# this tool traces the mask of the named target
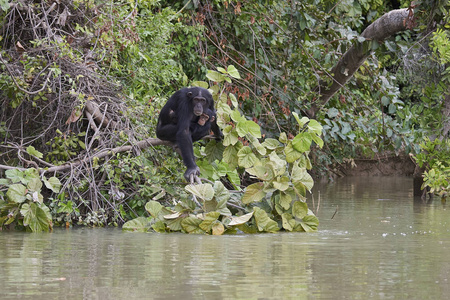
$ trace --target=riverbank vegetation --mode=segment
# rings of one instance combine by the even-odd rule
[[[311,231],[317,228],[318,220],[306,203],[306,194],[313,186],[312,176],[336,177],[342,164],[362,158],[375,160],[382,156],[412,157],[425,174],[425,183],[445,195],[448,170],[444,158],[428,155],[431,141],[446,149],[450,116],[449,75],[449,5],[444,1],[424,1],[412,4],[408,1],[351,0],[347,1],[231,1],[221,0],[199,1],[126,1],[61,0],[57,1],[0,0],[0,112],[0,226],[35,231],[48,231],[54,226],[86,225],[91,226],[123,225],[130,230],[175,231],[218,234],[236,232]],[[204,182],[200,185],[186,186],[183,179],[183,164],[168,143],[154,138],[158,112],[173,92],[189,84],[207,87],[213,92],[224,140],[198,142],[195,152]]]

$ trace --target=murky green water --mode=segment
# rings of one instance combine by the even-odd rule
[[[291,233],[256,235],[223,236],[219,237],[176,234],[154,234],[124,233],[118,229],[82,229],[56,230],[50,234],[29,234],[13,232],[0,232],[0,299],[242,299],[448,299],[450,294],[450,215],[445,206],[438,200],[428,204],[415,200],[412,195],[412,180],[403,178],[348,178],[332,184],[318,185],[314,195],[315,206],[320,201],[319,216],[321,223],[319,232],[312,234]]]

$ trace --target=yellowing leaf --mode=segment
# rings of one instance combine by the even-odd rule
[[[244,194],[241,200],[244,204],[248,204],[254,202],[258,202],[262,200],[266,194],[263,190],[264,185],[262,182],[258,182],[247,186]]]
[[[227,225],[232,226],[237,225],[241,225],[249,221],[253,215],[254,212],[253,212],[240,216],[236,217],[232,217],[231,220],[231,222]]]

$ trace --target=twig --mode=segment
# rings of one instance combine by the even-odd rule
[[[337,204],[336,209],[334,213],[331,218],[332,220],[338,211],[338,206]]]

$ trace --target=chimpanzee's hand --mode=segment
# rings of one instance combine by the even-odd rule
[[[191,183],[194,183],[194,179],[200,175],[200,170],[198,166],[196,166],[192,168],[188,168],[184,174],[185,180]]]

